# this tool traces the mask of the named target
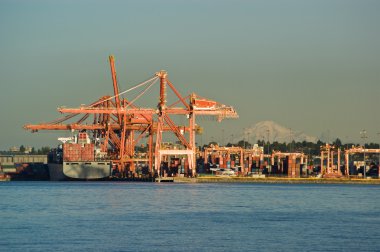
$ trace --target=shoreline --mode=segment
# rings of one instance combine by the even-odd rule
[[[187,178],[175,177],[173,182],[178,183],[254,183],[277,184],[352,184],[375,185],[380,185],[380,179],[360,179],[338,178],[273,178],[269,177],[265,178],[239,177],[227,177],[205,176],[195,178]]]
[[[147,179],[135,178],[113,179],[103,181],[106,182],[148,182],[165,183],[169,182],[174,183],[184,183],[188,184],[203,183],[246,183],[269,184],[338,184],[346,184],[369,185],[380,185],[380,179],[368,179],[346,178],[284,178],[268,177],[264,178],[244,177],[215,176],[202,176],[197,178],[179,177],[164,177],[153,179],[154,178]],[[41,181],[39,180],[13,180],[9,178],[4,179],[0,179],[0,184],[1,182],[24,181]]]

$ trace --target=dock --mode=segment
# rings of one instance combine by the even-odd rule
[[[174,177],[157,177],[156,179],[155,177],[155,182],[161,183],[162,182],[174,182]]]
[[[236,177],[232,176],[230,177],[226,176],[222,177],[212,176],[203,176],[195,178],[187,178],[175,177],[173,182],[178,183],[254,183],[277,184],[363,184],[380,185],[380,179],[363,179],[341,178],[280,178],[268,177],[264,178],[246,177]]]

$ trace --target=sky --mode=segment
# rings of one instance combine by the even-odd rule
[[[61,116],[57,110],[59,106],[77,107],[81,104],[87,104],[113,92],[108,60],[110,53],[115,56],[120,90],[124,90],[145,80],[161,69],[167,70],[171,81],[184,96],[192,92],[234,107],[241,116],[236,120],[227,120],[220,123],[204,119],[196,122],[205,128],[201,142],[242,135],[244,129],[264,120],[271,120],[284,126],[318,137],[327,132],[331,136],[338,136],[343,142],[362,141],[359,131],[366,129],[369,142],[380,142],[380,120],[379,100],[380,94],[380,0],[237,0],[233,1],[213,0],[138,0],[134,1],[60,0],[0,0],[0,121],[0,150],[6,150],[13,146],[57,146],[57,136],[64,136],[68,133],[46,132],[31,133],[23,129],[24,124],[50,121]],[[157,101],[158,93],[150,93],[150,101]]]

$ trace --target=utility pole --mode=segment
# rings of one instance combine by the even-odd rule
[[[250,141],[250,135],[248,131],[247,135],[248,133],[247,147],[250,148],[250,144],[252,144],[248,141]]]
[[[225,146],[224,139],[224,128],[222,128],[222,138],[221,145],[224,146]]]
[[[365,145],[366,140],[367,136],[367,133],[365,129],[361,130],[363,131],[360,131],[361,138],[362,138],[364,142],[363,145],[364,162],[364,166],[363,173],[364,178],[366,178],[366,160]]]
[[[243,137],[244,149],[246,149],[246,128],[243,128]]]
[[[293,129],[289,128],[290,132],[290,136],[289,134],[290,137],[289,148],[290,149],[289,152],[292,152],[292,130]]]

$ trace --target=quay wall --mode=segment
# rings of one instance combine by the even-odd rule
[[[0,155],[0,164],[5,165],[12,165],[16,163],[40,163],[47,164],[47,155]]]
[[[206,176],[201,177],[193,178],[174,177],[174,182],[179,183],[253,183],[284,184],[363,184],[380,185],[380,179],[366,179],[336,178],[269,178],[271,177],[263,178],[241,177],[228,177]]]

